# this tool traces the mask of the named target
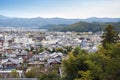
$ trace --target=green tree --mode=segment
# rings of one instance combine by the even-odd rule
[[[119,71],[120,67],[120,57],[119,59],[120,55],[120,43],[116,43],[118,44],[111,45],[111,49],[107,52],[109,52],[110,60],[106,66],[105,70],[106,68],[106,75],[107,73],[106,78],[108,80],[120,80],[120,75],[119,77],[120,73],[120,69]]]
[[[82,77],[74,80],[94,80],[92,78],[91,71],[87,70],[88,71],[80,71],[78,72]]]
[[[38,79],[41,80],[60,80],[60,76],[58,74],[52,73],[43,73],[45,74],[41,74]]]
[[[35,71],[33,70],[29,70],[31,71],[27,71],[25,74],[25,77],[28,78],[35,78],[36,76]]]
[[[39,48],[37,52],[38,53],[42,52],[46,49],[42,48]]]
[[[11,71],[11,75],[10,73],[11,76],[9,77],[14,78],[18,78],[19,76],[16,70]]]
[[[64,53],[67,54],[73,50],[72,46],[65,46],[64,48],[64,50],[65,48]]]
[[[72,53],[73,53],[74,56],[76,56],[80,54],[83,55],[81,54],[86,54],[86,51],[81,49],[79,46],[74,48]]]
[[[79,51],[79,50],[71,52],[65,60],[63,60],[63,76],[65,80],[75,80],[73,79],[78,80],[120,80],[120,69],[119,71],[120,67],[120,43],[115,43],[117,44],[109,44],[108,47],[109,47],[108,49],[100,48],[100,50],[95,53],[89,54],[85,54],[84,51]],[[73,52],[76,52],[76,54],[75,56]]]
[[[65,51],[61,48],[56,48],[55,50],[56,52],[60,52],[63,53]]]
[[[114,27],[110,25],[108,25],[105,29],[102,37],[103,41],[102,39],[102,44],[105,49],[107,49],[107,44],[113,44],[118,42],[119,38],[118,33],[119,35],[119,33],[115,31]]]
[[[78,54],[74,56],[74,53],[70,53],[68,58],[64,60],[63,61],[63,74],[64,76],[63,77],[67,78],[64,80],[74,80],[75,78],[79,78],[80,76],[80,74],[78,74],[78,71],[86,71],[88,68],[86,63],[83,62],[87,60],[87,55],[81,52],[81,54],[77,53]],[[75,50],[75,52],[76,52],[76,51]]]
[[[117,44],[112,44],[110,45],[109,43],[109,48],[106,50],[104,50],[104,48],[100,48],[103,50],[98,51],[95,55],[94,53],[92,58],[91,56],[92,63],[93,61],[95,64],[96,65],[100,65],[98,66],[101,70],[101,72],[99,73],[95,72],[95,74],[100,74],[98,75],[100,80],[120,80],[119,74],[120,76],[120,69],[119,71],[120,65],[120,57],[119,59],[120,55],[120,43],[115,43]],[[94,70],[91,70],[92,74]],[[98,72],[99,70],[96,69]],[[96,58],[95,56],[96,54]],[[95,67],[93,68],[95,69]]]

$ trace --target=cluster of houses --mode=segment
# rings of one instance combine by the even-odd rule
[[[81,33],[73,32],[46,32],[45,35],[46,35],[45,40],[44,38],[41,42],[43,46],[51,50],[54,48],[63,48],[65,46],[70,46],[74,47],[79,46],[83,49],[84,49],[89,52],[95,52],[99,49],[97,48],[101,43],[101,37],[102,33],[101,32],[95,33],[94,34],[91,32],[85,32]]]
[[[83,49],[84,49],[89,52],[95,52],[99,49],[96,47],[100,44],[101,38],[100,39],[101,33],[98,33],[94,34],[91,32],[86,33],[68,32],[57,32],[39,31],[28,31],[16,30],[12,31],[10,30],[8,31],[1,31],[0,34],[0,75],[5,77],[14,70],[16,70],[19,74],[20,77],[24,77],[23,71],[28,69],[28,66],[42,66],[46,67],[48,66],[52,66],[55,64],[61,64],[61,62],[64,56],[65,56],[64,53],[60,52],[51,52],[56,48],[62,48],[62,49],[66,46],[72,46],[73,48],[77,46],[79,46]],[[37,52],[36,50],[40,48],[42,48],[46,49],[41,52]],[[32,51],[36,52],[34,53],[34,55]],[[33,50],[30,49],[33,48]]]

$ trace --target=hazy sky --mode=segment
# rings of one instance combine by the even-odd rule
[[[0,15],[10,16],[11,17],[25,17],[29,18],[34,17],[43,17],[48,18],[53,17],[70,18],[80,18],[97,17],[107,17],[120,18],[120,0],[0,0]]]

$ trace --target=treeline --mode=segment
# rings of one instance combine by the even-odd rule
[[[82,32],[86,32],[90,31],[95,32],[104,30],[107,25],[110,24],[116,27],[114,28],[119,31],[120,31],[120,22],[115,23],[113,22],[105,22],[107,23],[99,22],[94,22],[90,23],[86,22],[78,22],[76,23],[75,23],[71,25],[66,25],[62,24],[58,25],[47,25],[42,27],[45,28],[51,31],[60,31],[64,32],[69,31]]]

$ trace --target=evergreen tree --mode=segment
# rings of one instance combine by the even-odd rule
[[[107,48],[106,45],[109,44],[113,44],[117,42],[118,42],[119,38],[118,33],[119,35],[119,33],[115,31],[114,27],[110,25],[109,25],[105,28],[102,38],[103,38],[102,43],[103,47],[106,49]]]

